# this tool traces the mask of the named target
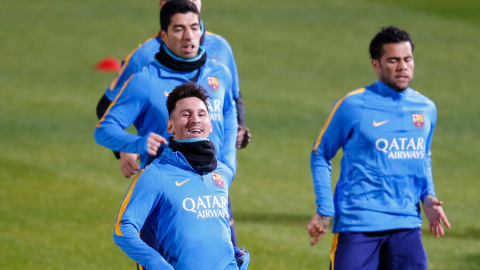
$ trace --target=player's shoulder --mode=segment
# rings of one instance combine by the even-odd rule
[[[158,184],[163,181],[163,178],[161,168],[154,163],[151,163],[139,172],[137,177],[139,181],[141,181],[144,183],[148,183],[148,185],[152,186],[156,183]]]
[[[364,88],[359,88],[348,92],[336,101],[336,106],[340,106],[344,105],[348,106],[359,105],[361,104],[363,100],[363,96],[366,90],[365,86]]]
[[[222,53],[227,55],[232,54],[232,50],[231,46],[227,40],[223,37],[217,34],[207,31],[205,33],[205,39],[203,44],[202,45],[207,51],[207,55],[209,52],[212,53],[217,54]]]
[[[138,46],[137,48],[132,51],[135,52],[140,52],[149,51],[153,49],[155,49],[157,52],[159,49],[160,45],[162,42],[160,38],[159,34],[157,34],[149,38]]]
[[[424,103],[430,107],[435,107],[435,103],[429,98],[425,95],[418,91],[411,88],[409,88],[409,98],[410,98],[419,102]]]
[[[224,37],[220,35],[209,31],[205,31],[205,39],[225,44],[226,45],[230,46],[228,42]]]
[[[233,173],[231,169],[221,161],[217,160],[217,168],[212,172],[219,174],[221,174],[224,178],[230,182],[233,180]]]
[[[161,41],[158,33],[139,45],[138,47],[131,51],[131,53],[126,57],[124,61],[129,62],[137,62],[143,65],[145,65],[149,63],[153,59],[155,55],[159,50],[161,43]]]
[[[215,70],[228,71],[229,71],[228,67],[223,63],[215,60],[213,59],[207,59],[205,66],[209,67]]]

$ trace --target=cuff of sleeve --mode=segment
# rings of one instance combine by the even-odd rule
[[[148,139],[151,133],[151,132],[145,136],[140,138],[140,139],[137,143],[137,153],[139,153],[141,155],[147,154],[148,152]]]
[[[324,208],[320,207],[318,207],[316,211],[316,213],[320,215],[325,216],[333,217],[335,213],[333,210],[328,210]]]

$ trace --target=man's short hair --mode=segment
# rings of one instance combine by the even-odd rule
[[[188,82],[190,83],[185,83],[175,87],[173,91],[169,93],[166,104],[167,104],[167,108],[169,115],[169,117],[175,108],[178,101],[182,99],[191,97],[195,97],[201,100],[205,105],[208,109],[207,99],[210,97],[208,93],[202,86],[192,82]]]
[[[170,24],[171,20],[174,15],[179,13],[184,14],[191,12],[197,14],[200,21],[200,14],[195,4],[188,0],[170,0],[164,4],[160,11],[160,22],[161,30],[167,31]]]
[[[380,60],[384,53],[383,48],[383,44],[391,43],[410,42],[413,54],[414,46],[409,34],[405,31],[397,27],[393,26],[389,26],[387,27],[383,27],[376,35],[372,40],[370,44],[369,50],[371,59]]]

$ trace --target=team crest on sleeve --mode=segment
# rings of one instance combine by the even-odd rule
[[[211,90],[212,89],[214,91],[218,91],[219,89],[219,85],[218,78],[216,77],[208,77],[208,84]]]
[[[212,173],[212,178],[214,183],[218,186],[222,188],[224,187],[224,182],[221,174],[216,173]]]
[[[412,121],[415,127],[419,128],[423,128],[424,126],[424,121],[423,114],[412,114]]]

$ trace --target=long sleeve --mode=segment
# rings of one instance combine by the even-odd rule
[[[350,105],[351,101],[344,100],[357,92],[352,92],[336,102],[329,116],[314,145],[311,155],[311,168],[314,190],[316,197],[317,213],[326,216],[333,216],[335,212],[333,197],[331,189],[331,161],[335,156],[338,150],[344,146],[356,123],[355,118],[350,117],[353,115],[359,116],[359,112],[353,111],[355,107]]]
[[[432,168],[431,159],[432,152],[431,151],[431,145],[437,118],[436,108],[434,104],[432,102],[431,117],[431,129],[426,141],[426,146],[425,153],[426,151],[425,166],[426,188],[422,191],[421,198],[422,202],[427,195],[432,195],[433,197],[437,197],[436,196],[434,188]]]
[[[116,244],[132,259],[149,270],[164,269],[174,269],[159,253],[140,239],[139,232],[148,216],[154,209],[163,196],[163,191],[161,177],[156,167],[152,166],[141,172],[133,182],[126,195],[121,207],[114,230],[113,237]]]
[[[224,117],[224,139],[223,146],[221,150],[219,159],[229,167],[235,175],[237,166],[236,155],[236,143],[238,127],[237,112],[235,102],[230,91],[226,91],[225,95],[223,111]]]
[[[109,107],[104,115],[97,124],[95,130],[95,139],[98,144],[115,151],[144,154],[148,152],[146,145],[147,136],[142,137],[128,133],[125,129],[132,125],[148,102],[150,98],[148,89],[150,85],[144,82],[142,73],[138,73],[126,81],[122,89]]]
[[[232,77],[232,96],[236,103],[238,124],[245,127],[245,107],[242,95],[241,95],[239,83],[239,78],[236,64],[233,53],[231,47],[225,39],[225,47],[227,52],[228,52],[226,57],[228,60],[227,66],[231,73]]]

